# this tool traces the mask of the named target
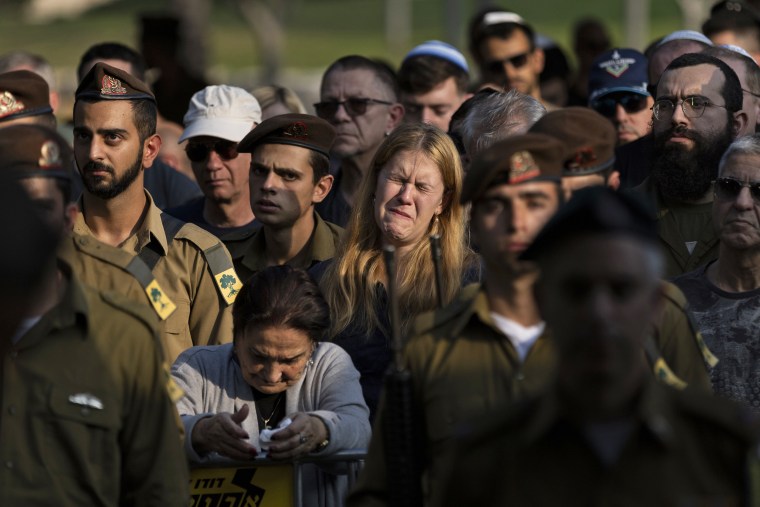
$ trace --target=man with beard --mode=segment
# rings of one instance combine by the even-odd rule
[[[145,290],[152,302],[159,305],[164,328],[163,339],[168,361],[173,361],[180,352],[193,345],[222,343],[232,341],[231,306],[241,285],[236,275],[228,252],[218,239],[192,224],[186,224],[160,211],[155,205],[151,196],[143,187],[143,173],[153,165],[162,141],[155,133],[156,119],[155,100],[147,85],[126,72],[99,62],[87,74],[77,89],[74,110],[74,144],[75,160],[85,186],[80,203],[81,210],[74,223],[74,232],[82,236],[81,243],[96,245],[100,242],[118,248],[142,260],[147,267],[145,278],[153,275],[160,286],[148,285]],[[81,274],[85,282],[98,284],[100,272],[94,270]]]
[[[712,226],[712,181],[717,177],[718,163],[724,151],[745,126],[748,117],[742,110],[742,89],[736,73],[722,61],[704,54],[695,53],[679,56],[668,66],[659,81],[653,112],[654,155],[650,176],[635,190],[647,194],[656,206],[659,235],[666,262],[665,277],[672,277],[695,269],[718,256],[718,238]]]

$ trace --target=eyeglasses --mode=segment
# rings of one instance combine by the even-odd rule
[[[680,101],[675,102],[669,99],[660,99],[656,101],[652,109],[655,119],[660,120],[667,120],[671,118],[675,111],[676,106],[680,103],[684,115],[688,118],[697,118],[701,117],[708,106],[712,106],[726,108],[726,106],[712,103],[707,97],[697,96],[689,96]]]
[[[230,160],[234,159],[238,156],[237,147],[237,143],[226,140],[219,140],[214,142],[208,142],[204,143],[198,142],[188,142],[185,150],[188,157],[192,162],[200,162],[204,161],[212,150],[216,152],[223,160]]]
[[[518,69],[523,67],[528,63],[528,59],[531,53],[530,51],[503,59],[486,62],[486,67],[493,73],[498,73],[503,72],[503,65],[508,62],[513,68]]]
[[[615,117],[617,112],[617,105],[622,106],[626,113],[631,114],[639,112],[645,109],[647,105],[647,101],[648,97],[634,93],[628,93],[626,94],[610,94],[591,102],[590,107],[605,117]]]
[[[760,204],[760,182],[744,182],[730,177],[716,179],[714,186],[714,194],[716,198],[725,201],[735,200],[741,192],[742,188],[746,187],[750,189],[750,192],[755,203]]]
[[[340,106],[343,106],[347,114],[353,117],[364,115],[367,111],[368,106],[371,104],[392,105],[392,102],[368,98],[349,98],[343,101],[327,101],[314,104],[315,109],[318,116],[323,119],[333,117],[337,112]]]

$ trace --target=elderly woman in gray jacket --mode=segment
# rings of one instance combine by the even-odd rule
[[[286,428],[272,435],[268,450],[272,459],[291,459],[309,455],[327,455],[342,450],[367,447],[370,437],[369,412],[362,395],[358,373],[346,352],[335,344],[319,342],[329,327],[329,310],[317,286],[305,271],[279,265],[258,272],[241,289],[233,309],[234,343],[225,345],[194,347],[181,354],[172,367],[172,375],[186,395],[176,404],[186,431],[185,448],[190,461],[196,463],[229,460],[250,460],[261,451],[259,436],[261,430],[275,428],[286,417],[293,420]],[[304,497],[309,505],[341,506],[346,486],[345,478],[324,472],[314,465],[304,472]]]

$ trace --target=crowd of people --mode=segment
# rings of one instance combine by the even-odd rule
[[[575,81],[568,78],[562,53],[517,13],[491,7],[476,14],[469,26],[469,56],[439,40],[412,47],[398,67],[363,55],[342,55],[323,71],[318,102],[308,109],[292,91],[271,83],[252,90],[188,77],[181,92],[172,88],[171,72],[151,83],[147,69],[171,59],[175,46],[156,49],[166,37],[142,40],[150,59],[121,43],[98,43],[81,55],[71,125],[56,121],[60,100],[46,59],[19,51],[0,57],[0,227],[14,245],[0,251],[0,505],[188,505],[190,466],[255,466],[258,458],[282,463],[306,459],[301,484],[305,504],[325,507],[419,505],[756,505],[760,500],[760,133],[760,12],[750,1],[718,1],[701,31],[680,30],[660,37],[644,50],[612,46],[602,24],[586,19],[576,30],[579,69]],[[350,450],[366,451],[365,465],[355,485],[333,464],[320,464],[319,458]],[[405,398],[388,378],[403,373]]]

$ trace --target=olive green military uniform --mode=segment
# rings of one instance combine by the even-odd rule
[[[152,305],[162,319],[162,339],[167,359],[171,363],[184,350],[194,345],[208,345],[230,342],[232,338],[231,306],[237,292],[242,285],[234,271],[228,252],[217,238],[192,224],[183,224],[170,241],[167,237],[160,212],[146,191],[150,206],[138,230],[119,247],[133,257],[148,247],[160,254],[152,273],[157,284],[144,290],[134,298]],[[123,291],[124,272],[115,275],[113,267],[115,263],[112,255],[105,255],[108,248],[100,247],[80,212],[75,223],[74,232],[78,236],[74,242],[78,255],[86,257],[74,264],[75,272],[85,283],[103,290]],[[129,289],[129,294],[134,295],[133,290]]]
[[[692,271],[718,257],[719,249],[719,239],[712,223],[711,214],[712,202],[695,205],[670,205],[663,200],[654,187],[650,179],[646,179],[640,186],[636,187],[633,191],[647,197],[656,207],[655,219],[657,224],[661,247],[665,260],[665,278],[671,278]],[[691,253],[686,245],[686,240],[696,242]],[[682,231],[691,231],[691,237],[683,238]]]
[[[758,500],[751,492],[750,476],[757,477],[756,431],[749,426],[748,414],[737,405],[696,391],[679,391],[650,381],[639,397],[630,419],[617,421],[618,436],[612,431],[604,432],[600,426],[588,427],[573,421],[556,388],[537,399],[514,406],[504,415],[494,415],[483,421],[485,427],[452,444],[451,468],[435,506],[554,506],[573,507],[618,506],[756,506]],[[619,454],[606,457],[596,448],[615,448],[615,442],[622,445]],[[588,436],[595,435],[596,445]]]
[[[308,242],[296,256],[286,263],[294,268],[307,269],[318,262],[324,261],[334,257],[337,247],[342,237],[344,229],[334,224],[324,221],[318,214],[314,213],[315,228]],[[261,227],[255,231],[242,247],[236,248],[236,252],[243,252],[233,259],[235,270],[244,282],[258,271],[267,267],[265,254],[266,250],[265,227]]]
[[[157,319],[148,308],[134,303],[115,293],[98,292],[81,284],[70,278],[61,302],[47,313],[15,343],[2,359],[2,409],[0,420],[0,506],[54,505],[64,507],[99,506],[187,506],[189,501],[188,472],[176,423],[175,410],[167,392],[168,380],[155,327]]]
[[[407,344],[404,355],[414,386],[415,405],[422,408],[419,432],[424,436],[423,459],[426,469],[423,480],[424,494],[433,504],[441,501],[436,497],[444,488],[444,456],[457,432],[464,426],[475,424],[516,401],[539,393],[550,384],[556,361],[556,351],[548,330],[537,340],[522,363],[511,343],[493,323],[486,295],[476,284],[464,288],[458,301],[443,309],[419,316],[415,324],[416,336]],[[676,386],[691,384],[709,392],[710,384],[705,363],[688,320],[670,298],[666,298],[664,313],[660,323],[649,338],[654,350],[642,356],[657,377]],[[364,470],[347,506],[387,506],[385,447],[382,431],[375,431]],[[386,408],[382,400],[374,427],[382,428]]]

